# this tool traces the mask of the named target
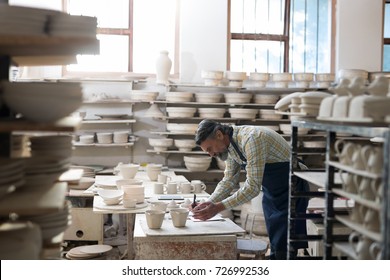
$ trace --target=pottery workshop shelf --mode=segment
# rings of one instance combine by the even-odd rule
[[[124,147],[126,148],[134,146],[134,143],[117,143],[105,144],[95,143],[89,144],[77,143],[72,144],[76,147],[103,147],[107,148],[112,147]]]

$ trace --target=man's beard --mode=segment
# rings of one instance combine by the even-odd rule
[[[228,157],[228,151],[227,149],[217,155],[217,157],[223,161],[226,161]]]

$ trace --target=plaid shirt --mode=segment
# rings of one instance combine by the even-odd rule
[[[260,126],[235,126],[232,138],[247,161],[246,166],[247,177],[243,186],[236,192],[230,196],[230,194],[234,188],[239,182],[241,164],[244,164],[239,155],[231,143],[228,148],[229,156],[226,162],[226,167],[223,178],[218,184],[215,190],[209,199],[213,202],[222,202],[226,209],[232,208],[243,204],[249,201],[255,197],[260,193],[264,170],[266,163],[287,162],[290,160],[290,147],[288,142],[280,135],[276,132],[268,128]]]

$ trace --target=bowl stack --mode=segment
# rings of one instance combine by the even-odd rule
[[[232,104],[249,104],[252,98],[252,94],[250,93],[224,93],[225,101],[225,103]]]
[[[229,108],[228,110],[230,114],[231,118],[240,119],[251,119],[251,120],[255,119],[258,111],[258,109],[239,108]]]
[[[112,189],[98,189],[97,194],[102,198],[104,203],[107,205],[115,205],[119,204],[123,197],[124,192],[122,191],[124,190]]]
[[[0,158],[0,198],[4,197],[9,194],[13,192],[18,188],[23,185],[24,185],[25,181],[24,171],[25,169],[23,160],[15,159],[4,158]]]
[[[222,93],[210,93],[198,92],[200,93],[195,93],[195,98],[196,102],[201,103],[211,104],[214,103],[220,103],[223,95]]]
[[[192,151],[192,149],[196,147],[196,145],[195,140],[191,139],[174,139],[174,144],[178,149],[179,151],[184,152],[188,152]]]
[[[308,116],[314,117],[318,116],[320,108],[321,103],[324,98],[332,96],[330,93],[314,91],[310,92],[305,92],[299,95],[299,97],[301,101],[299,106],[300,112],[305,114]]]
[[[266,85],[269,79],[269,73],[265,73],[251,72],[249,77],[250,85],[251,87],[264,88]]]
[[[130,97],[132,100],[141,101],[147,101],[147,102],[156,100],[159,94],[159,92],[150,91],[138,90],[132,90],[130,93]]]
[[[198,128],[198,124],[184,123],[167,123],[166,127],[168,131],[173,132],[171,133],[188,134],[194,135],[196,132]]]
[[[295,87],[300,88],[308,88],[313,80],[314,74],[312,73],[295,73],[293,74],[295,85]]]
[[[202,118],[214,119],[223,118],[226,111],[226,109],[224,108],[198,108],[199,116]]]
[[[145,196],[144,187],[143,185],[122,185],[121,188],[122,189],[124,193],[123,195],[123,199],[135,199],[137,204],[142,203],[144,203]]]
[[[168,107],[167,106],[166,111],[169,117],[178,118],[193,118],[197,110],[196,108],[186,107]]]
[[[96,132],[97,142],[100,144],[112,144],[113,142],[113,133],[109,132],[98,132],[97,134]]]
[[[331,73],[317,73],[316,75],[315,73],[315,78],[316,86],[319,88],[328,88],[332,85],[330,84],[335,81],[335,74]]]
[[[272,77],[273,85],[276,88],[287,88],[292,80],[292,74],[290,73],[274,73],[270,76]]]
[[[196,172],[200,172],[208,170],[208,169],[210,166],[212,159],[212,157],[206,156],[184,156],[184,162],[186,167],[189,171]]]
[[[2,82],[3,92],[3,97],[5,102],[13,112],[22,114],[26,119],[37,122],[47,123],[54,122],[69,115],[75,111],[81,106],[83,94],[80,84],[76,83],[56,83],[34,82]]]
[[[268,120],[277,120],[282,119],[283,116],[281,114],[277,114],[274,109],[259,109],[259,116],[261,119]]]
[[[173,145],[173,139],[171,138],[149,138],[149,144],[153,147],[155,151],[159,152],[169,150],[167,149]]]
[[[243,81],[247,79],[246,72],[238,72],[226,71],[226,77],[229,81],[229,86],[236,87],[242,87],[243,83]]]
[[[183,102],[191,102],[193,98],[193,93],[191,92],[166,92],[165,95],[166,101],[169,102],[174,102],[178,103]]]
[[[212,71],[202,70],[201,73],[201,77],[204,81],[204,84],[207,86],[219,86],[223,77],[223,71]]]
[[[274,104],[278,101],[280,96],[279,95],[269,94],[255,94],[254,97],[254,103],[259,104],[269,105],[270,104]]]

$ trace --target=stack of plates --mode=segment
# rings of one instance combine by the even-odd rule
[[[72,152],[72,136],[68,135],[51,135],[49,136],[39,136],[30,138],[31,146],[30,144],[31,152],[31,156],[36,157],[55,156],[59,158],[67,158],[71,156]]]
[[[69,169],[70,163],[69,158],[64,159],[55,157],[40,157],[38,158],[29,158],[25,160],[26,165],[25,170],[25,174],[26,186],[48,186],[52,184],[65,172]]]
[[[95,176],[95,169],[93,167],[85,166],[79,166],[73,165],[69,167],[71,168],[69,169],[82,169],[83,171],[83,175],[81,176],[86,177],[94,178]]]
[[[45,26],[47,19],[47,15],[54,12],[48,10],[31,8],[16,6],[11,6],[7,4],[0,4],[0,34],[13,35],[43,35],[45,32]]]
[[[112,246],[108,245],[88,245],[86,246],[82,246],[76,247],[67,252],[66,257],[67,258],[73,260],[94,259],[105,259],[105,253],[110,251],[111,249],[112,251]]]
[[[96,37],[97,21],[97,17],[82,16],[70,15],[66,13],[56,13],[50,16],[48,28],[48,33],[53,36],[72,37],[92,37],[92,38]]]
[[[0,198],[1,198],[14,191],[25,183],[24,172],[24,165],[22,160],[4,158],[0,158]]]
[[[12,158],[29,157],[31,156],[30,151],[29,143],[28,138],[26,135],[12,135],[11,140],[11,156]]]
[[[58,211],[46,214],[33,216],[26,216],[21,218],[21,219],[30,221],[34,223],[34,224],[38,224],[41,229],[42,241],[50,241],[54,237],[63,232],[64,232],[71,223],[71,217],[70,213],[71,209],[71,203],[67,202],[64,207],[64,208]]]

